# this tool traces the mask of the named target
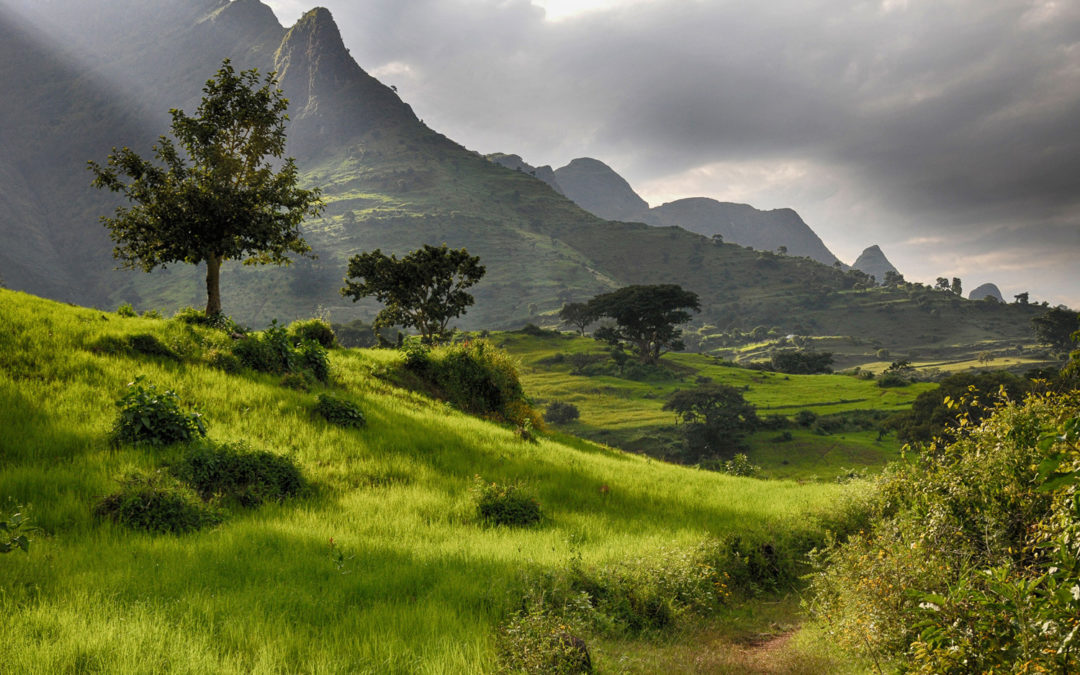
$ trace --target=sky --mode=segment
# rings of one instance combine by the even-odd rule
[[[966,291],[990,280],[1007,296],[1030,290],[1033,300],[1080,305],[1080,91],[1080,2],[1067,0],[565,0],[326,0],[357,63],[387,84],[391,84],[429,126],[477,151],[517,153],[533,165],[563,166],[575,157],[592,156],[612,166],[652,205],[694,195],[745,203],[762,209],[794,207],[837,256],[849,263],[867,246],[877,243],[908,279],[932,283],[937,276],[961,277]],[[300,0],[270,0],[269,4],[286,26],[312,6]]]

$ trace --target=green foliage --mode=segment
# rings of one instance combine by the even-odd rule
[[[626,343],[633,347],[641,362],[655,364],[665,351],[680,351],[686,347],[681,339],[681,331],[674,326],[690,321],[691,315],[687,310],[700,311],[700,304],[697,294],[683,290],[679,285],[668,284],[664,285],[634,285],[594,297],[588,304],[587,309],[591,316],[598,318],[609,317],[617,323],[615,327],[604,327],[595,331],[594,337],[614,345]]]
[[[116,311],[117,314],[122,317],[129,318],[137,317],[138,315],[130,303],[123,303],[119,305]]]
[[[1044,314],[1034,317],[1031,322],[1038,341],[1055,349],[1065,351],[1071,347],[1073,339],[1073,334],[1080,330],[1080,317],[1075,311],[1059,308],[1051,308]]]
[[[345,428],[360,428],[366,424],[366,419],[359,407],[351,401],[328,394],[320,394],[317,399],[314,412],[331,424]]]
[[[288,326],[288,335],[294,344],[299,345],[305,340],[312,340],[328,350],[336,346],[336,336],[333,328],[327,321],[317,318],[295,321]]]
[[[499,627],[496,638],[497,654],[501,672],[508,672],[541,675],[553,674],[562,675],[578,675],[592,672],[592,659],[584,640],[568,631],[564,618],[546,611],[541,603],[528,601],[528,606],[512,616]]]
[[[911,384],[911,380],[898,373],[885,371],[881,375],[877,380],[878,386],[882,388],[899,387],[909,386]]]
[[[452,250],[443,244],[440,248],[425,244],[423,248],[414,251],[399,259],[394,255],[387,256],[378,249],[353,256],[349,261],[345,286],[340,293],[356,301],[372,295],[385,306],[376,317],[374,328],[398,325],[417,328],[425,344],[447,339],[449,320],[460,316],[474,303],[474,298],[463,290],[476,284],[486,272],[478,257],[470,256],[465,248]]]
[[[555,424],[566,424],[580,418],[580,412],[574,404],[558,401],[554,401],[547,405],[544,415],[545,421]]]
[[[29,519],[23,512],[22,507],[17,507],[10,515],[0,519],[0,555],[18,549],[28,553],[30,540],[27,534],[37,529],[29,523]]]
[[[296,350],[295,362],[298,369],[303,372],[309,372],[316,379],[322,382],[328,382],[330,374],[330,363],[326,348],[320,342],[309,339],[303,339]]]
[[[676,391],[663,406],[664,410],[673,411],[683,427],[686,443],[685,461],[692,463],[704,459],[729,456],[741,447],[744,434],[754,429],[758,423],[755,408],[744,400],[741,392],[732,386],[710,382],[691,389]]]
[[[577,329],[580,335],[585,335],[585,330],[592,323],[597,319],[587,303],[567,303],[561,309],[558,315],[563,324]]]
[[[750,477],[755,475],[760,471],[760,467],[753,464],[745,453],[736,453],[731,459],[724,461],[722,471],[733,476]]]
[[[819,352],[796,350],[780,350],[772,355],[770,362],[772,371],[793,374],[807,374],[832,373],[833,354],[829,352]]]
[[[126,393],[115,403],[120,409],[120,413],[114,425],[113,436],[117,442],[138,443],[148,443],[152,445],[164,445],[189,441],[206,434],[206,425],[198,411],[186,412],[182,409],[178,395],[172,390],[158,391],[156,385],[147,383],[144,376],[138,376],[129,384]]]
[[[493,482],[489,483],[476,476],[474,480],[473,492],[478,517],[481,522],[490,526],[527,527],[539,524],[543,518],[539,502],[530,492],[519,484],[501,484]]]
[[[485,340],[471,340],[430,349],[421,345],[411,345],[405,353],[404,369],[414,373],[435,390],[436,394],[464,412],[524,427],[527,421],[530,428],[541,428],[541,420],[529,404],[519,378],[516,364],[506,353]]]
[[[237,373],[244,367],[242,362],[237,356],[230,352],[221,350],[216,348],[212,348],[206,352],[205,359],[208,365],[221,371],[227,373]]]
[[[851,650],[908,662],[917,673],[1017,672],[1074,672],[1080,665],[1077,652],[1072,646],[1080,604],[1080,551],[1076,544],[1080,526],[1080,509],[1075,488],[1080,461],[1080,401],[1076,394],[1033,396],[1024,403],[1005,402],[969,434],[947,446],[933,446],[914,463],[897,467],[877,481],[873,521],[868,529],[842,543],[835,542],[816,553],[812,608],[837,642]]]
[[[277,324],[276,320],[260,334],[249,334],[233,343],[232,352],[242,366],[261,372],[273,374],[308,374],[315,379],[324,382],[328,381],[330,373],[330,363],[326,348],[315,340],[304,338],[296,347],[285,328]]]
[[[247,331],[230,317],[220,312],[210,315],[191,307],[183,307],[173,315],[173,319],[189,325],[203,326],[232,334],[242,334]]]
[[[318,190],[298,189],[298,171],[291,157],[274,166],[285,151],[286,101],[273,73],[261,81],[256,69],[236,73],[227,58],[213,79],[206,83],[202,100],[194,117],[173,108],[171,131],[188,158],[186,162],[172,139],[162,137],[153,150],[156,162],[144,159],[127,147],[110,154],[105,167],[90,161],[94,186],[122,194],[132,205],[118,207],[113,218],[101,217],[116,245],[114,254],[126,268],[149,270],[172,263],[207,264],[207,317],[221,313],[219,276],[222,260],[241,260],[253,264],[287,264],[289,253],[302,254],[310,251],[298,228],[305,217],[317,215],[322,208]]]
[[[158,534],[182,534],[220,523],[222,519],[220,514],[205,505],[187,488],[159,472],[150,474],[132,473],[120,480],[120,490],[101,499],[94,507],[94,514],[130,528]]]
[[[938,388],[924,392],[915,399],[910,412],[897,414],[885,422],[885,427],[896,431],[899,439],[904,442],[928,443],[937,436],[949,440],[956,438],[960,417],[964,418],[966,426],[975,426],[992,410],[995,402],[1002,394],[1014,400],[1020,398],[1032,388],[1029,381],[1004,371],[992,371],[978,374],[959,373],[943,379]]]
[[[277,501],[297,495],[306,485],[298,466],[289,458],[265,451],[252,451],[243,444],[236,443],[217,446],[205,443],[191,445],[180,461],[171,467],[171,473],[194,490],[204,501],[217,500],[233,501],[245,507],[253,507],[268,501]]]

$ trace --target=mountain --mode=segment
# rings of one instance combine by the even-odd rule
[[[984,283],[970,292],[968,296],[969,299],[975,301],[983,300],[989,296],[1004,304],[1005,301],[998,287],[992,283]]]
[[[493,153],[485,156],[490,160],[506,168],[525,173],[535,177],[548,185],[560,195],[564,193],[556,178],[554,171],[550,165],[535,167],[528,164],[518,155],[499,153]]]
[[[700,325],[716,331],[765,327],[786,333],[859,336],[892,348],[941,339],[946,332],[982,340],[1027,335],[1029,317],[1014,308],[993,316],[956,306],[912,303],[906,290],[881,289],[863,297],[858,277],[802,257],[791,236],[767,245],[788,247],[788,257],[748,249],[684,229],[697,207],[717,222],[752,227],[759,213],[749,207],[694,201],[657,208],[670,222],[613,222],[591,214],[527,172],[508,169],[426,127],[397,93],[368,74],[351,58],[328,11],[316,8],[286,29],[259,0],[154,0],[93,3],[86,0],[53,0],[25,4],[19,16],[0,5],[0,86],[8,94],[0,100],[0,179],[0,273],[6,286],[109,309],[125,302],[166,312],[204,302],[203,269],[177,264],[150,273],[115,270],[108,233],[96,221],[119,204],[115,196],[90,188],[86,160],[103,161],[111,148],[127,145],[144,154],[168,127],[169,107],[194,108],[203,84],[229,57],[235,67],[277,71],[291,104],[288,153],[296,158],[304,184],[322,188],[326,206],[322,216],[304,223],[304,235],[319,258],[298,260],[289,268],[225,265],[222,271],[223,307],[237,319],[254,327],[325,312],[338,322],[374,316],[376,302],[349,303],[338,294],[349,256],[377,248],[399,255],[426,243],[465,247],[484,262],[488,273],[475,288],[476,303],[458,323],[461,328],[517,327],[528,321],[552,322],[561,305],[630,284],[677,283],[701,296]],[[618,175],[595,160],[580,159],[552,174],[568,195],[592,179],[600,194],[618,193],[627,214],[648,207]],[[802,223],[792,211],[765,212],[783,223]],[[879,317],[882,311],[918,333],[907,334]]]
[[[707,198],[690,198],[673,201],[651,209],[623,177],[601,161],[590,158],[578,158],[554,172],[565,195],[584,209],[604,219],[642,222],[661,227],[678,227],[710,237],[720,235],[724,241],[761,250],[774,250],[784,247],[789,255],[808,257],[828,265],[836,264],[837,259],[795,211],[788,209],[762,211],[745,204],[726,203]]]
[[[625,179],[601,161],[590,158],[577,158],[565,166],[555,170],[555,176],[563,190],[564,194],[582,208],[605,220],[630,221],[643,221],[650,207],[633,189]]]
[[[874,277],[879,284],[883,283],[887,272],[900,273],[889,261],[878,245],[872,245],[864,250],[855,261],[852,266],[855,269]]]

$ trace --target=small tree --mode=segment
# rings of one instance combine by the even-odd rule
[[[697,294],[683,289],[677,285],[634,285],[594,297],[587,305],[595,317],[609,317],[615,320],[616,326],[596,330],[595,337],[614,345],[629,344],[643,363],[656,364],[663,353],[683,350],[685,346],[681,339],[681,331],[675,327],[688,321],[692,316],[685,310],[701,311]]]
[[[559,317],[564,324],[576,328],[580,335],[584,336],[586,327],[590,324],[594,322],[596,317],[592,313],[586,303],[568,303],[563,306],[559,313]]]
[[[117,245],[113,251],[124,267],[148,271],[174,263],[206,264],[207,317],[221,313],[219,278],[223,260],[243,260],[245,264],[289,264],[288,253],[303,255],[311,251],[298,229],[304,217],[317,215],[322,207],[318,189],[298,189],[298,172],[292,158],[287,158],[276,172],[269,159],[281,157],[285,149],[286,102],[272,72],[261,83],[257,69],[236,73],[227,58],[214,78],[205,83],[203,98],[194,117],[172,108],[171,132],[190,160],[190,167],[170,138],[162,137],[152,151],[164,168],[126,148],[110,153],[105,168],[92,161],[88,165],[95,176],[92,185],[122,194],[133,206],[116,208],[115,218],[101,217]]]
[[[729,456],[741,447],[743,435],[755,428],[757,421],[755,408],[745,400],[739,390],[731,386],[709,382],[698,386],[693,389],[681,390],[674,393],[662,409],[675,412],[678,421],[683,424],[688,448],[688,459],[694,461],[703,457]]]
[[[356,301],[364,297],[373,296],[385,306],[373,323],[375,329],[396,325],[417,328],[425,344],[447,338],[449,320],[465,313],[466,308],[474,303],[474,297],[463,290],[476,284],[486,271],[477,257],[470,256],[465,248],[452,250],[444,244],[440,247],[427,245],[406,255],[400,259],[393,255],[387,256],[378,250],[355,255],[349,261],[345,287],[341,289],[341,294]]]
[[[1029,305],[1029,292],[1023,292],[1014,296],[1015,304],[1025,305]]]
[[[961,279],[957,277],[953,277],[951,284],[951,289],[952,293],[958,296],[962,296],[962,286]]]

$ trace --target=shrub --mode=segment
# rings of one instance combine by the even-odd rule
[[[119,316],[127,318],[137,317],[138,315],[130,303],[123,303],[117,308],[116,312]]]
[[[314,383],[315,379],[306,373],[289,373],[282,376],[280,382],[280,386],[290,389],[307,392]]]
[[[358,428],[364,426],[366,421],[362,412],[355,404],[350,401],[327,394],[319,394],[314,412],[330,423],[345,428]]]
[[[542,519],[540,505],[532,495],[518,484],[485,483],[476,475],[473,489],[479,520],[485,524],[493,526],[526,527],[538,524]]]
[[[295,321],[288,326],[288,334],[293,343],[299,345],[305,340],[311,340],[316,342],[326,349],[336,347],[336,337],[333,329],[327,321],[317,318]]]
[[[247,331],[239,324],[223,313],[207,317],[203,311],[190,307],[186,307],[179,310],[173,315],[174,319],[186,324],[203,326],[226,332],[243,334]]]
[[[723,467],[723,472],[734,476],[749,477],[755,475],[761,468],[752,464],[745,453],[736,453],[733,458],[725,461]]]
[[[515,364],[507,354],[483,339],[429,349],[421,346],[411,346],[405,354],[404,368],[415,374],[436,390],[436,395],[448,401],[458,409],[469,413],[522,426],[527,422],[535,429],[542,429],[542,420],[529,405],[520,382]]]
[[[163,318],[161,314],[158,310],[154,309],[150,309],[144,311],[141,316],[148,319],[161,319]]]
[[[544,415],[545,421],[556,424],[565,424],[570,422],[579,418],[580,414],[578,408],[572,404],[558,401],[554,401],[548,405]]]
[[[179,360],[179,355],[173,350],[164,344],[155,336],[151,334],[135,334],[127,337],[126,341],[131,350],[137,353],[149,356],[161,357],[172,360]]]
[[[265,501],[278,501],[298,494],[306,484],[299,469],[290,458],[263,451],[251,451],[242,444],[228,444],[217,447],[204,443],[195,445],[186,452],[181,461],[172,467],[172,474],[189,486],[204,500],[219,499],[233,501],[245,507],[256,506]]]
[[[891,372],[884,372],[878,379],[877,385],[882,388],[899,387],[909,386],[911,382],[909,379],[897,373]]]
[[[300,342],[295,355],[295,364],[300,370],[308,372],[316,379],[322,382],[328,381],[330,373],[330,364],[327,349],[320,342],[305,338]]]
[[[37,529],[29,524],[29,520],[22,512],[22,508],[16,507],[14,511],[10,516],[0,517],[0,555],[18,549],[28,553],[30,540],[26,534]]]
[[[1080,501],[1076,489],[1080,466],[1080,398],[1076,395],[1029,397],[1025,404],[1001,403],[992,415],[948,445],[934,443],[913,462],[895,466],[875,482],[874,519],[865,531],[843,542],[834,542],[813,556],[816,569],[811,581],[815,597],[810,606],[840,647],[905,661],[913,672],[940,673],[995,672],[1078,672],[1080,662],[1072,646],[1080,601],[1077,576],[1080,560],[1076,543],[1080,530]]]
[[[578,675],[592,672],[591,658],[585,641],[569,632],[565,623],[565,619],[545,610],[541,603],[531,602],[528,609],[513,615],[499,627],[496,639],[497,656],[501,672],[536,674]]]
[[[159,473],[152,474],[130,474],[120,480],[121,490],[105,497],[94,507],[94,514],[124,526],[153,533],[165,533],[180,534],[221,522],[221,515],[204,505],[189,489]]]
[[[145,442],[155,445],[164,445],[192,440],[197,437],[206,435],[206,425],[198,411],[186,412],[181,409],[179,397],[171,389],[158,393],[156,385],[146,384],[144,376],[139,376],[128,385],[128,391],[115,403],[120,409],[120,414],[114,425],[113,436],[116,441],[134,443]]]
[[[794,418],[795,423],[803,427],[809,427],[818,419],[818,415],[814,411],[804,409],[797,412]]]
[[[232,353],[219,350],[215,348],[208,351],[205,357],[207,364],[212,367],[227,373],[237,373],[242,369],[243,365],[240,359]]]

